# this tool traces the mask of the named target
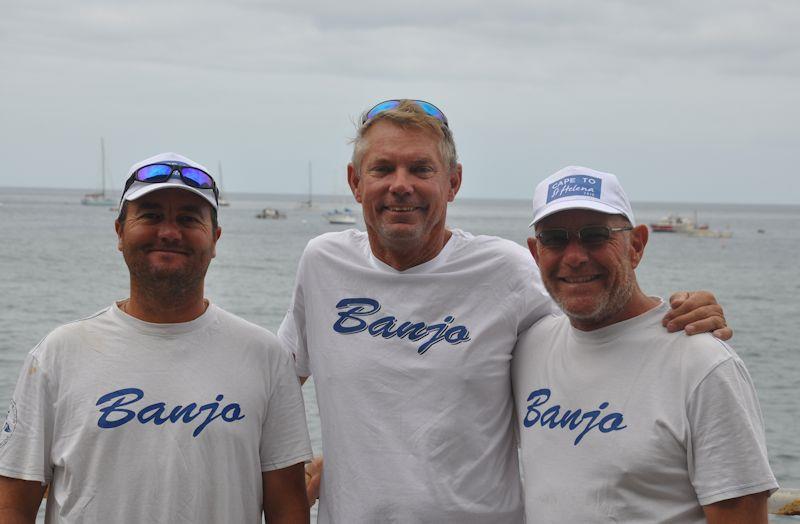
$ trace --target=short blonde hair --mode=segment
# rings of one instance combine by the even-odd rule
[[[428,114],[413,100],[403,99],[397,107],[383,111],[362,123],[365,119],[366,112],[359,121],[356,137],[350,140],[354,147],[351,160],[357,175],[360,176],[360,163],[368,146],[365,136],[367,132],[376,122],[383,121],[389,122],[404,129],[413,129],[430,131],[439,137],[439,151],[444,165],[451,171],[455,170],[457,165],[457,152],[452,132],[446,124],[438,119]]]

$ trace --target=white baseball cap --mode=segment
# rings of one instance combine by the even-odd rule
[[[128,179],[140,168],[156,164],[162,164],[176,168],[167,179],[161,182],[145,182],[135,179],[125,191],[120,201],[131,201],[157,190],[173,188],[188,190],[202,197],[210,203],[214,209],[219,209],[215,184],[207,168],[196,162],[179,154],[171,152],[167,152],[150,157],[135,164],[128,170]],[[183,167],[192,168],[202,171],[212,183],[212,188],[205,188],[195,187],[186,183],[177,170]]]
[[[551,175],[536,186],[533,199],[533,220],[529,226],[533,226],[542,219],[554,213],[571,209],[587,209],[609,214],[617,214],[624,215],[632,225],[635,225],[634,215],[628,198],[615,175],[579,166],[568,166]]]

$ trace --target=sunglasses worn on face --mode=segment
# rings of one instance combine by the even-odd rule
[[[200,189],[213,189],[216,198],[218,191],[215,183],[212,177],[203,170],[177,163],[158,163],[141,167],[134,172],[129,178],[125,185],[123,193],[136,181],[147,183],[157,183],[164,182],[173,176],[177,175],[186,185]]]
[[[394,99],[385,101],[378,104],[365,113],[363,114],[361,124],[363,125],[370,120],[379,114],[385,111],[397,108],[401,104],[401,100]],[[422,109],[427,114],[439,120],[446,126],[448,126],[448,121],[443,112],[434,105],[428,102],[420,100],[409,100]]]
[[[548,229],[538,232],[535,236],[542,245],[552,248],[563,248],[567,246],[571,236],[576,237],[583,246],[600,246],[606,243],[610,239],[611,233],[632,230],[632,226],[618,227],[596,226],[586,226],[575,232],[570,231],[566,229]]]

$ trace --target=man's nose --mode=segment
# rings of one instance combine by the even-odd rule
[[[564,247],[562,255],[562,261],[567,265],[571,267],[577,267],[589,261],[589,258],[587,248],[574,235],[570,235],[570,238],[566,246]]]
[[[174,219],[164,219],[159,223],[158,236],[163,241],[176,241],[180,240],[181,235],[179,226]]]
[[[389,191],[395,194],[409,194],[413,192],[414,188],[413,183],[414,179],[412,174],[405,168],[401,167],[396,169],[391,181]]]

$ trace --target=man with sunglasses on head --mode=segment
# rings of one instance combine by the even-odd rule
[[[311,456],[300,386],[291,361],[273,334],[213,305],[204,296],[204,278],[222,231],[217,223],[218,189],[205,168],[185,157],[166,152],[132,166],[115,225],[119,244],[130,274],[130,297],[80,321],[61,326],[46,337],[27,356],[0,441],[0,522],[34,522],[46,486],[50,485],[45,522],[261,523],[263,513],[269,522],[298,523],[309,522],[303,465]]]
[[[301,380],[314,374],[325,458],[319,509],[319,523],[420,522],[486,523],[517,523],[523,520],[522,496],[512,421],[513,408],[509,365],[518,334],[556,309],[539,282],[538,271],[526,250],[513,242],[446,228],[446,210],[461,186],[462,174],[448,120],[438,108],[425,101],[389,100],[363,114],[346,174],[354,197],[361,204],[367,232],[352,230],[324,234],[310,241],[300,261],[292,303],[278,335],[294,356]],[[706,292],[691,297],[672,314],[675,330],[691,323],[695,330],[721,329],[720,335],[730,336],[719,309]]]
[[[767,460],[763,421],[755,391],[747,370],[731,347],[706,333],[692,338],[663,330],[660,320],[670,307],[660,298],[647,296],[638,286],[635,271],[643,257],[648,238],[648,227],[636,224],[629,202],[615,175],[572,166],[551,175],[537,186],[533,200],[535,236],[527,241],[548,292],[565,314],[545,317],[520,337],[511,365],[525,486],[525,507],[527,522],[652,522],[767,523],[767,495],[778,487]]]

